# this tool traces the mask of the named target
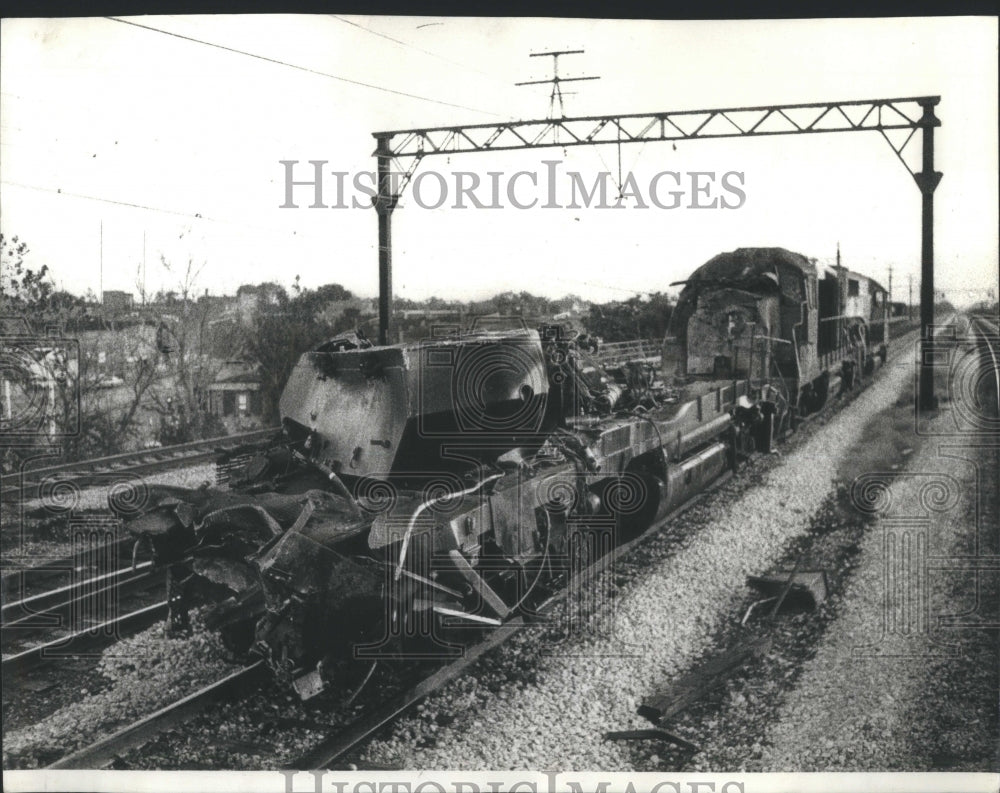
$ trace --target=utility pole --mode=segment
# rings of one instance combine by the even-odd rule
[[[378,171],[378,196],[375,202],[378,221],[379,263],[379,345],[389,345],[393,337],[393,328],[391,238],[391,216],[399,199],[399,193],[393,189],[391,171],[392,155],[387,138],[378,138],[376,152]]]
[[[913,277],[911,273],[908,277],[908,311],[907,315],[908,321],[912,321],[912,285]]]
[[[943,173],[934,171],[934,129],[942,123],[935,117],[934,108],[940,101],[939,97],[924,97],[918,100],[924,112],[917,125],[922,129],[922,171],[913,175],[922,195],[921,274],[920,294],[921,354],[919,381],[919,405],[921,410],[933,410],[938,406],[934,394],[934,344],[933,333],[935,292],[934,288],[933,211],[933,195]]]
[[[103,220],[101,220],[100,225],[99,246],[100,250],[99,257],[99,282],[100,300],[102,307],[104,303],[103,286]]]
[[[888,299],[891,304],[892,298],[892,282],[893,268],[891,264],[888,267]]]
[[[528,57],[540,57],[549,56],[553,57],[553,75],[551,79],[516,83],[515,86],[546,84],[551,83],[552,87],[550,97],[549,118],[556,118],[554,113],[556,100],[558,99],[560,118],[565,118],[563,94],[559,84],[567,82],[601,79],[597,76],[565,78],[559,76],[559,56],[563,55],[582,54],[586,51],[582,50],[553,51],[532,53]]]

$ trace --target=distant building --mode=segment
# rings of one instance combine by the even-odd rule
[[[103,292],[103,305],[106,311],[114,314],[125,313],[131,311],[134,305],[134,299],[132,294],[123,291],[111,290],[107,290]]]
[[[230,431],[247,430],[259,425],[262,411],[261,390],[261,374],[259,365],[243,361],[226,361],[211,384],[207,386],[209,411],[219,417]]]

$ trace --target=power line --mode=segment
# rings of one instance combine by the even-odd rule
[[[335,19],[343,23],[357,28],[370,34],[441,60],[447,63],[478,73],[507,86],[506,81],[496,76],[461,62],[453,60],[434,52],[405,41],[377,31],[344,18],[336,15],[330,15]]]
[[[499,114],[467,106],[435,99],[360,81],[290,63],[269,57],[162,29],[115,17],[105,17],[108,21],[113,21],[210,47],[298,70],[354,85],[422,101],[484,114],[498,116]]]
[[[0,180],[1,183],[11,186],[69,197],[108,203],[122,206],[175,215],[194,219],[214,221],[215,219],[196,214],[138,204],[119,200],[81,194],[63,190],[25,184],[6,180]]]
[[[19,183],[6,180],[0,180],[2,184],[25,189],[50,193],[60,196],[100,202],[168,214],[195,220],[222,224],[251,230],[259,235],[266,234],[284,236],[295,236],[302,240],[306,239],[306,235],[300,236],[297,230],[278,229],[257,224],[253,225],[225,219],[205,216],[198,213],[193,214],[176,210],[167,209],[90,195],[75,193],[69,191]]]
[[[222,218],[208,217],[199,213],[193,214],[172,209],[166,209],[113,199],[70,192],[65,190],[20,183],[2,179],[0,183],[8,185],[69,198],[74,198],[139,209],[201,221],[220,224],[249,230],[255,236],[271,240],[275,244],[287,244],[293,236],[296,242],[315,243],[317,238],[301,233],[299,229],[283,229],[257,224],[242,223],[238,221]]]

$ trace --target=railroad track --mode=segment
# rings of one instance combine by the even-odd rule
[[[27,599],[39,593],[45,585],[50,585],[54,581],[64,580],[74,575],[79,575],[82,570],[92,568],[103,563],[107,557],[98,558],[96,554],[86,554],[44,559],[43,564],[27,567],[11,567],[5,570],[0,581],[0,595],[4,604],[3,615],[18,601]],[[130,559],[135,541],[132,537],[123,537],[110,543],[106,550],[107,556],[116,559]],[[48,594],[53,594],[60,589],[49,590]]]
[[[414,705],[464,673],[481,658],[527,628],[531,623],[522,616],[517,616],[491,632],[481,641],[466,648],[461,658],[437,669],[429,675],[412,683],[409,687],[365,712],[361,717],[340,729],[293,761],[288,767],[299,769],[323,769],[331,766]],[[49,768],[99,768],[107,765],[127,751],[151,740],[165,730],[203,714],[210,706],[237,693],[245,693],[262,684],[269,676],[261,661],[223,678],[53,763]],[[583,585],[595,579],[638,546],[658,533],[695,503],[705,498],[731,478],[732,474],[727,472],[708,487],[636,537],[617,547],[582,571],[577,580]],[[566,587],[546,601],[537,611],[543,615],[551,611],[571,590]]]
[[[438,669],[377,706],[315,746],[291,764],[288,768],[309,769],[325,768],[358,746],[411,707],[462,674],[487,653],[497,648],[534,623],[523,616],[517,616],[492,631],[481,641],[465,648],[462,657]],[[124,752],[150,741],[164,731],[199,716],[211,706],[237,693],[250,693],[271,677],[263,661],[258,661],[207,686],[49,765],[51,769],[85,768],[92,769],[105,767]],[[636,537],[616,547],[581,571],[574,582],[581,586],[587,585],[633,549],[657,533],[688,509],[732,478],[732,472],[727,472],[715,480],[712,485],[693,497]],[[570,589],[568,585],[544,602],[535,613],[543,617],[565,598]]]
[[[5,605],[0,632],[4,654],[2,669],[5,676],[13,672],[23,673],[53,658],[78,652],[95,651],[151,624],[166,613],[166,600],[155,592],[164,589],[163,574],[154,569],[151,562],[145,562],[134,569],[126,568],[65,587]],[[157,600],[152,609],[147,604],[136,610],[118,613],[129,600],[149,601],[151,594]],[[27,641],[59,632],[68,631],[65,635],[39,643],[26,649],[16,649]]]
[[[19,677],[49,661],[63,660],[89,654],[94,655],[100,650],[113,644],[128,636],[151,626],[166,617],[168,610],[168,601],[162,599],[152,604],[86,627],[68,635],[59,637],[6,657],[2,661],[3,686],[17,687]]]
[[[984,358],[983,365],[993,370],[986,374],[980,382],[981,396],[995,400],[994,408],[1000,416],[1000,325],[995,318],[978,315],[974,315],[969,318],[969,330],[982,349]]]
[[[138,477],[152,473],[164,471],[212,460],[222,454],[257,446],[269,440],[277,434],[278,428],[266,428],[236,435],[225,436],[177,445],[126,453],[79,462],[68,463],[23,471],[19,474],[6,474],[0,486],[0,501],[6,504],[40,498],[58,488],[80,488],[107,483],[111,478],[126,475]]]

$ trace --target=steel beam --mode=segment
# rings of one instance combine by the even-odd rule
[[[373,134],[378,140],[388,140],[394,157],[422,157],[431,155],[534,148],[736,137],[763,137],[777,135],[834,132],[916,129],[921,126],[920,109],[926,101],[938,102],[938,96],[777,105],[546,119],[379,132]]]
[[[941,125],[933,110],[940,96],[913,97],[825,102],[546,119],[376,132],[379,179],[375,205],[379,215],[380,344],[392,342],[391,245],[391,214],[422,158],[430,155],[608,144],[825,133],[879,131],[909,171],[901,153],[918,129],[923,130],[923,171],[912,173],[923,195],[921,317],[924,346],[920,379],[920,404],[925,410],[933,407],[933,392],[930,327],[933,323],[933,192],[942,175],[933,170],[933,128]],[[396,184],[391,168],[392,160],[410,158],[409,166]],[[885,134],[891,130],[911,130],[910,135],[898,148]]]

